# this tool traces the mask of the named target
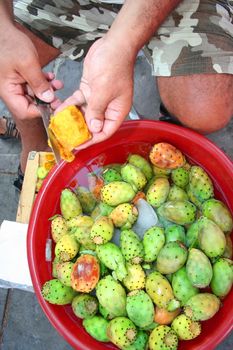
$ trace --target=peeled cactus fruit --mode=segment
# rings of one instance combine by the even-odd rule
[[[153,262],[157,257],[161,249],[164,245],[165,241],[164,229],[160,227],[156,226],[153,226],[147,230],[144,234],[143,239],[144,253],[145,253],[144,257],[144,261],[147,262]]]
[[[187,261],[186,268],[187,274],[189,279],[193,286],[199,288],[203,288],[207,287],[210,283],[213,275],[212,267],[210,262],[208,258],[201,250],[195,248],[191,248],[193,249],[190,249]]]
[[[97,312],[98,310],[98,301],[94,296],[87,294],[79,294],[81,295],[77,295],[72,301],[72,309],[75,315],[80,318],[84,319],[93,317]]]
[[[149,337],[149,349],[152,350],[177,350],[178,348],[178,338],[176,334],[171,328],[171,327],[164,325],[160,325],[154,329],[151,333]]]
[[[127,346],[131,345],[135,340],[137,335],[137,330],[133,322],[129,319],[125,317],[116,317],[116,318],[110,321],[107,330],[107,334],[111,342],[116,345],[119,349],[123,349]]]
[[[151,166],[149,162],[143,157],[137,154],[133,154],[129,155],[129,156],[127,160],[128,162],[129,163],[137,167],[143,172],[146,177],[147,181],[148,181],[152,178],[153,174],[153,171]]]
[[[182,314],[183,315],[178,315],[173,321],[171,326],[172,328],[176,333],[181,340],[190,340],[196,338],[201,332],[201,326],[200,322],[194,321],[193,321],[188,317],[186,315]]]
[[[209,219],[215,222],[220,228],[223,232],[231,232],[233,228],[233,220],[232,216],[230,212],[224,203],[218,200],[214,199],[210,199],[206,201],[205,201],[202,206],[202,214]]]
[[[59,239],[63,236],[68,233],[68,229],[66,221],[62,216],[58,215],[57,215],[52,218],[51,219],[51,234],[54,241],[55,242],[57,243]]]
[[[196,321],[204,321],[209,319],[213,317],[218,311],[220,307],[220,299],[213,294],[209,293],[199,293],[190,298],[186,303],[184,309],[185,314],[193,320]]]
[[[154,145],[149,155],[152,164],[164,169],[174,169],[183,166],[185,162],[185,158],[181,152],[176,148],[172,145],[168,143],[162,142],[163,143],[158,143]]]
[[[206,172],[201,167],[197,166],[192,166],[189,173],[189,181],[190,189],[194,195],[199,201],[203,202],[208,199],[212,197],[213,197],[214,193],[212,180],[210,178]]]
[[[218,260],[213,264],[213,277],[211,281],[211,286],[210,284],[213,293],[217,296],[221,298],[224,298],[229,292],[230,291],[233,284],[233,264],[232,260],[222,258]]]
[[[131,228],[134,223],[137,219],[138,215],[138,212],[137,207],[132,204],[128,203],[123,203],[114,208],[113,211],[109,214],[109,218],[112,219],[113,223],[115,227],[119,227],[123,229],[127,229]]]
[[[62,216],[67,220],[69,220],[78,215],[82,214],[82,208],[78,198],[74,192],[73,192],[69,189],[64,189],[61,193],[60,204]]]
[[[154,308],[152,300],[146,292],[142,290],[137,290],[130,292],[127,296],[126,304],[126,308],[128,316],[135,325],[141,328],[147,327],[148,326],[153,322],[154,314]]]
[[[101,190],[101,198],[103,202],[111,206],[116,206],[122,203],[129,202],[133,199],[136,193],[135,192],[130,184],[126,182],[122,181],[115,181],[108,184],[104,185],[102,189]]]
[[[121,167],[121,174],[123,181],[124,181],[130,184],[134,190],[136,192],[143,189],[147,182],[146,176],[144,174],[139,168],[129,163],[128,163]]]
[[[184,225],[193,223],[195,219],[196,215],[196,208],[191,202],[187,201],[168,201],[161,205],[158,210],[158,214],[167,220],[179,225]]]
[[[169,193],[170,187],[169,182],[167,178],[156,178],[150,185],[147,191],[146,196],[147,202],[152,205],[152,206],[157,208],[158,207],[162,205],[166,200]]]
[[[79,250],[79,244],[74,237],[74,236],[67,234],[63,236],[62,236],[56,244],[55,249],[55,254],[61,262],[62,260],[63,262],[72,260],[77,254]]]
[[[138,264],[143,260],[144,252],[143,245],[137,235],[133,230],[129,229],[130,230],[123,230],[121,233],[120,240],[120,244],[122,253],[127,261],[133,264]]]
[[[145,287],[146,275],[141,265],[137,264],[132,264],[126,263],[127,274],[123,280],[124,281],[122,281],[124,285],[128,290],[133,291],[131,290],[144,289]]]
[[[97,315],[91,318],[84,319],[83,324],[84,327],[87,332],[88,333],[95,339],[101,342],[108,342],[109,340],[108,336],[107,335],[107,328],[109,323],[110,322],[103,318],[104,317],[98,316]]]
[[[100,274],[100,269],[99,264],[95,256],[88,254],[82,254],[76,261],[73,267],[71,277],[71,284],[73,289],[79,292],[89,293],[91,291],[95,288],[99,280]]]
[[[91,238],[95,244],[102,244],[106,243],[111,240],[112,236],[113,236],[114,228],[112,220],[108,217],[106,216],[102,216],[95,221],[91,229],[90,236]]]
[[[72,301],[76,293],[75,292],[72,288],[64,285],[57,279],[53,279],[46,282],[43,286],[41,291],[43,298],[51,304],[62,305],[70,304]]]

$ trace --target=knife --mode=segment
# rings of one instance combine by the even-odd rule
[[[54,154],[55,160],[57,164],[59,163],[61,159],[60,154],[55,137],[49,127],[51,112],[49,104],[41,100],[35,96],[34,98],[36,103],[36,105],[40,112],[43,122],[45,128],[50,144],[52,151]]]

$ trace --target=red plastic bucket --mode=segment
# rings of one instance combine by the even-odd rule
[[[117,133],[107,140],[77,153],[76,158],[72,163],[61,162],[51,173],[45,181],[43,186],[35,201],[29,225],[27,244],[29,266],[34,289],[41,306],[50,321],[56,329],[76,350],[92,350],[115,349],[114,345],[97,342],[87,334],[82,326],[82,321],[73,314],[70,306],[57,306],[49,304],[43,299],[40,291],[43,284],[52,277],[51,272],[52,268],[51,263],[46,261],[46,243],[50,236],[50,223],[48,219],[59,211],[59,199],[62,188],[75,186],[77,182],[82,185],[87,185],[87,173],[94,170],[101,165],[125,161],[128,154],[133,152],[146,156],[152,144],[163,141],[170,143],[182,151],[190,161],[203,167],[212,178],[215,188],[215,197],[225,202],[233,215],[233,163],[222,151],[206,138],[188,129],[162,122],[148,121],[129,121],[124,123]],[[202,322],[203,328],[201,335],[192,341],[180,342],[179,350],[210,350],[215,348],[233,328],[233,289],[225,299],[219,312],[210,320]]]

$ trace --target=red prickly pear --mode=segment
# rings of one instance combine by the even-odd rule
[[[149,156],[152,164],[164,169],[174,169],[183,166],[185,162],[185,158],[181,151],[172,145],[168,143],[162,142],[163,143],[159,143],[155,144],[150,152]]]
[[[76,261],[73,267],[71,275],[71,286],[72,286],[74,290],[81,292],[88,293],[93,290],[96,286],[99,280],[100,274],[100,268],[99,263],[96,257],[92,255],[88,254],[82,254]]]

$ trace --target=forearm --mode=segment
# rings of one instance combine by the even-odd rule
[[[115,20],[107,35],[108,38],[124,49],[124,48],[130,51],[135,57],[138,51],[144,46],[158,29],[163,22],[173,10],[182,0],[126,0],[121,10]]]
[[[13,1],[9,0],[5,1],[4,0],[0,0],[0,27],[4,28],[6,25],[13,24]]]

